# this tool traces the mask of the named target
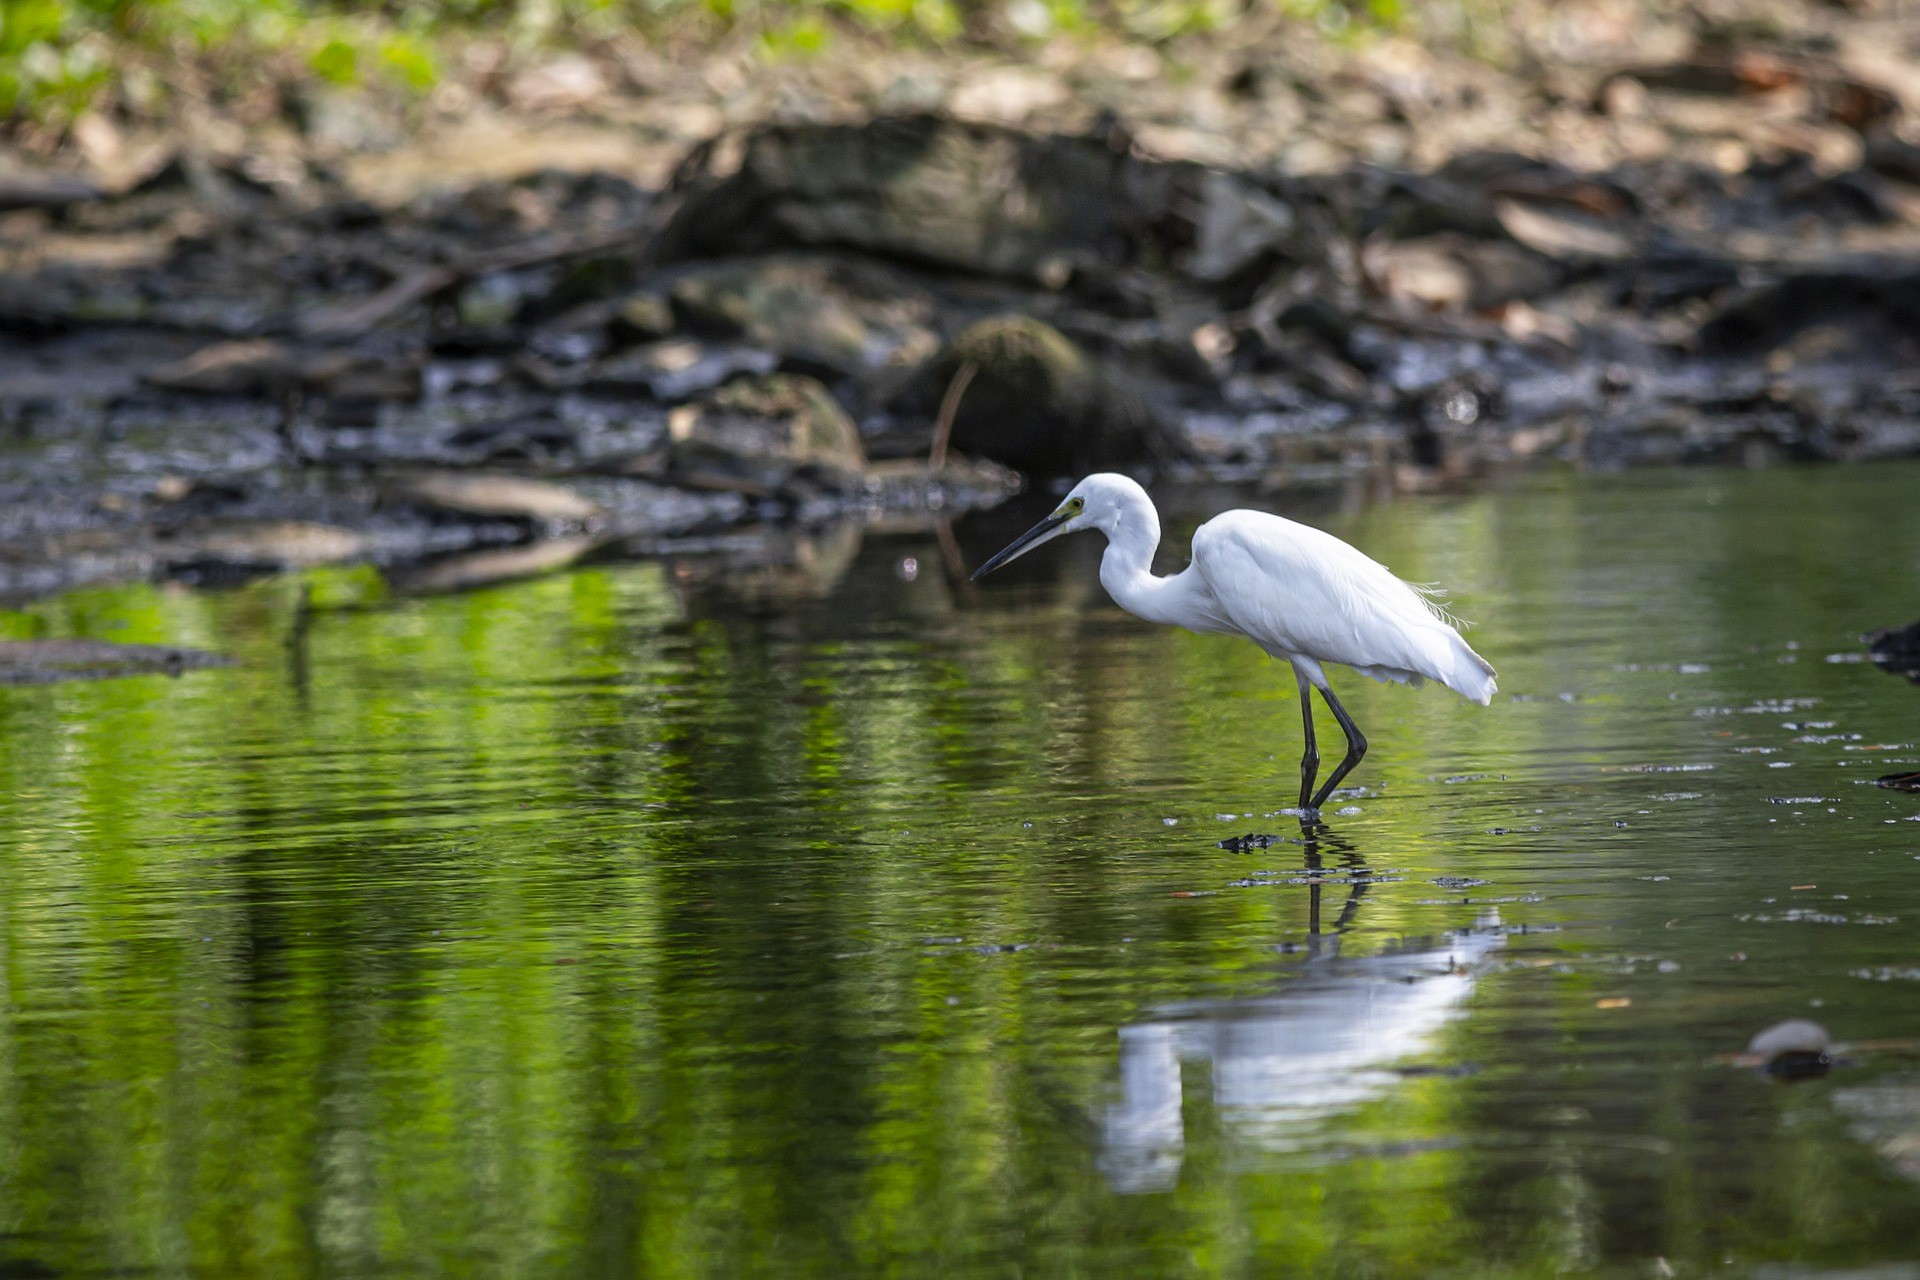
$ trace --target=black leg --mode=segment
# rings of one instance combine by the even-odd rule
[[[1347,740],[1348,750],[1346,755],[1307,807],[1316,810],[1323,805],[1341,781],[1363,758],[1369,746],[1358,727],[1329,689],[1323,687],[1320,691],[1339,724]]]
[[[1306,679],[1296,673],[1299,687],[1303,716],[1304,738],[1304,750],[1300,765],[1301,775],[1301,786],[1299,796],[1299,807],[1304,811],[1310,808],[1309,801],[1318,771],[1319,763],[1312,709],[1312,690]]]

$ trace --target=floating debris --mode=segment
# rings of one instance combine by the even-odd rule
[[[0,641],[0,684],[36,684],[72,680],[148,675],[178,676],[188,670],[234,665],[231,659],[215,653],[179,647],[83,640]]]

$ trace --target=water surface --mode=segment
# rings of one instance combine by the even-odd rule
[[[1149,628],[1106,603],[1092,539],[1040,551],[977,590],[954,580],[932,535],[866,535],[777,571],[717,580],[690,562],[598,566],[458,595],[403,597],[360,569],[212,592],[154,585],[74,593],[0,615],[0,637],[73,636],[207,646],[242,659],[234,669],[0,692],[0,1275],[326,1276],[1787,1276],[1920,1260],[1920,892],[1920,800],[1866,784],[1920,760],[1920,690],[1858,661],[1860,631],[1920,617],[1920,467],[1526,480],[1501,490],[1358,509],[1290,505],[1418,580],[1444,581],[1502,679],[1494,706],[1335,677],[1375,748],[1319,841],[1277,812],[1295,791],[1299,709],[1288,674],[1246,643]],[[1724,1059],[1788,1017],[1815,1017],[1851,1046],[1827,1078],[1786,1086]],[[958,537],[976,563],[1033,516],[1017,509],[963,523]],[[1291,838],[1245,854],[1215,844],[1251,831]]]

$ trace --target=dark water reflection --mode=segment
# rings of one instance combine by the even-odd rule
[[[1920,799],[1866,784],[1920,758],[1920,691],[1857,660],[1859,632],[1920,616],[1920,469],[1893,467],[1568,482],[1314,516],[1416,578],[1448,581],[1503,681],[1494,708],[1349,681],[1340,690],[1376,745],[1326,839],[1233,854],[1214,842],[1252,829],[1282,834],[1298,745],[1292,684],[1252,647],[1144,627],[1105,605],[1088,541],[977,592],[955,583],[931,534],[867,535],[720,577],[695,562],[598,567],[456,595],[396,597],[370,572],[327,573],[218,594],[143,587],[78,593],[0,617],[0,632],[202,644],[245,659],[231,671],[0,692],[0,1275],[1175,1275],[1272,1276],[1796,1275],[1920,1260],[1920,1053]],[[1725,1061],[1767,1024],[1812,1016],[1850,1046],[1830,1077],[1787,1088]],[[1029,514],[1014,510],[957,531],[976,559]]]

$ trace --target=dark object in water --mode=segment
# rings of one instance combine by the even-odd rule
[[[1920,771],[1886,775],[1875,780],[1876,785],[1893,789],[1911,791],[1920,791]]]
[[[1230,852],[1247,852],[1259,849],[1265,849],[1276,843],[1277,837],[1268,834],[1248,833],[1241,836],[1229,837],[1217,842],[1217,847]]]
[[[1743,1061],[1775,1079],[1788,1083],[1825,1076],[1833,1065],[1831,1036],[1822,1025],[1805,1019],[1792,1019],[1774,1025],[1756,1034],[1750,1042]]]
[[[1872,661],[1884,670],[1904,675],[1910,680],[1920,684],[1920,620],[1902,629],[1887,629],[1871,633],[1863,637]]]
[[[86,679],[149,674],[178,675],[188,669],[231,665],[231,660],[216,654],[184,648],[87,640],[28,640],[0,642],[0,684],[36,684],[72,679]]]

